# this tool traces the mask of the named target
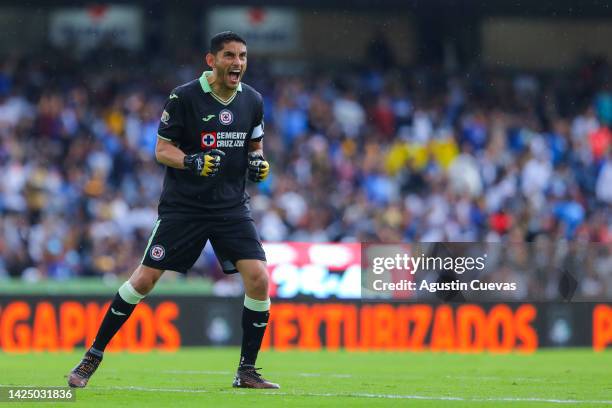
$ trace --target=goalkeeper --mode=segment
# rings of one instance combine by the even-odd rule
[[[259,93],[241,81],[247,66],[247,43],[234,32],[222,32],[213,37],[204,61],[212,68],[200,77],[174,89],[166,102],[159,126],[156,153],[156,159],[167,167],[158,208],[159,217],[153,229],[140,265],[119,289],[102,322],[94,342],[81,361],[69,374],[68,384],[73,387],[85,387],[102,360],[105,348],[138,304],[152,290],[165,269],[185,274],[201,254],[206,242],[210,241],[225,271],[239,271],[244,282],[245,294],[242,317],[243,337],[238,367],[232,386],[247,388],[279,388],[279,386],[264,379],[254,366],[268,322],[270,305],[265,254],[248,207],[248,196],[245,191],[246,178],[258,183],[267,177],[270,167],[263,154],[263,101]]]

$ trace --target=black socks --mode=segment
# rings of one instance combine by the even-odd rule
[[[243,335],[240,362],[239,367],[254,367],[257,357],[265,332],[269,318],[269,314],[270,300],[260,301],[249,298],[245,295],[245,305],[243,309],[242,320]]]
[[[113,337],[129,317],[138,303],[145,296],[137,293],[128,280],[119,289],[104,318],[101,324],[91,349],[93,354],[102,353]]]

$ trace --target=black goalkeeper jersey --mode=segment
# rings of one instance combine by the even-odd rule
[[[194,175],[188,171],[167,167],[158,209],[160,217],[169,218],[191,218],[198,217],[209,218],[223,216],[239,216],[248,214],[247,203],[249,197],[245,191],[246,175],[248,163],[248,142],[263,139],[263,101],[261,95],[250,86],[241,83],[233,97],[226,101],[220,100],[212,91],[206,77],[211,72],[205,72],[200,78],[180,86],[173,90],[164,107],[158,131],[158,137],[174,143],[187,155],[216,148],[225,152],[219,171],[214,177],[205,177]]]

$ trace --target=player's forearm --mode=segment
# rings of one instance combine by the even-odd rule
[[[178,169],[184,169],[184,163],[185,153],[183,152],[177,147],[171,143],[160,139],[158,139],[156,147],[156,158],[158,162],[167,166],[172,167]]]
[[[263,157],[263,141],[258,141],[256,142],[252,141],[250,142],[249,143],[249,153],[255,152],[262,155]]]

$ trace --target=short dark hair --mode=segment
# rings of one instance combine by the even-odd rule
[[[215,54],[224,48],[224,44],[234,41],[242,43],[246,46],[246,42],[241,36],[234,32],[230,31],[225,31],[216,34],[211,38],[209,52]]]

